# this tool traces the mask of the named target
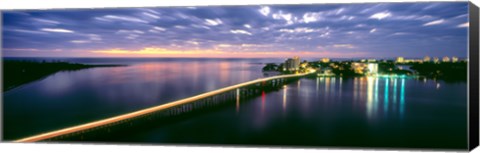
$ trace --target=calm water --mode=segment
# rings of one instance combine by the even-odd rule
[[[169,124],[152,123],[152,128],[119,135],[108,141],[121,142],[168,143],[260,144],[277,145],[349,146],[354,147],[368,146],[387,147],[419,147],[466,148],[466,101],[467,83],[446,83],[442,81],[426,80],[418,80],[411,78],[365,78],[304,78],[285,86],[281,90],[267,93],[250,100],[242,100],[239,106],[233,105]],[[261,69],[266,62],[281,62],[283,59],[256,59],[252,60],[232,59],[67,59],[71,61],[84,63],[129,64],[126,67],[95,68],[69,72],[60,72],[40,80],[10,91],[4,94],[4,138],[10,140],[108,117],[140,109],[165,103],[238,83],[263,77]]]

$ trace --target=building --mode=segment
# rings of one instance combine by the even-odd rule
[[[330,59],[328,58],[322,58],[321,61],[322,63],[326,63],[330,62]]]
[[[404,57],[397,57],[396,62],[399,63],[404,63]]]
[[[431,58],[429,56],[425,56],[423,59],[424,62],[430,62]]]
[[[439,58],[438,57],[434,57],[433,60],[434,63],[438,63],[439,62]]]
[[[299,69],[300,63],[300,58],[297,56],[293,57],[295,58],[290,58],[286,60],[284,65],[286,70],[291,71],[295,71]]]
[[[351,65],[351,67],[355,73],[360,74],[365,74],[367,71],[367,67],[369,66],[365,63],[353,62]]]
[[[378,72],[378,63],[367,63],[354,62],[351,64],[351,68],[355,73],[359,74],[374,75],[376,75]]]
[[[306,61],[302,62],[300,64],[301,69],[302,68],[307,68],[308,66],[308,62]]]
[[[458,62],[458,57],[454,56],[451,58],[452,62]]]
[[[450,58],[447,56],[446,56],[442,58],[442,62],[450,62]]]
[[[378,72],[378,63],[368,63],[367,68],[368,66],[368,74],[372,75],[376,75]]]
[[[404,59],[404,63],[421,63],[424,61],[421,59]]]
[[[294,56],[293,59],[294,63],[297,67],[297,69],[300,64],[300,58],[298,56]]]

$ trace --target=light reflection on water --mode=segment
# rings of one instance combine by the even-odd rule
[[[397,112],[396,108],[399,107],[399,114],[402,118],[404,116],[405,102],[405,78],[401,79],[400,93],[398,96],[397,89],[397,84],[398,80],[395,78],[392,79],[386,78],[366,77],[366,79],[360,78],[354,78],[353,81],[354,85],[353,86],[353,100],[355,101],[359,100],[358,97],[364,97],[361,96],[363,89],[364,90],[360,84],[364,84],[363,83],[365,79],[367,84],[366,89],[366,102],[367,114],[368,118],[374,118],[380,110],[378,111],[379,105],[383,104],[383,114],[388,115],[390,110]],[[383,100],[379,102],[379,95],[381,94],[379,88],[383,88]],[[383,79],[385,83],[378,82]],[[389,101],[394,102],[389,106]],[[401,102],[397,105],[396,101],[400,101]],[[388,92],[393,89],[392,93]],[[328,84],[324,86],[329,86]]]
[[[230,109],[226,108],[194,117],[176,124],[166,125],[148,130],[125,133],[119,138],[110,141],[142,142],[213,143],[280,144],[342,145],[366,146],[410,145],[445,146],[463,146],[466,114],[466,83],[449,84],[439,81],[429,81],[400,78],[378,78],[370,77],[350,78],[320,77],[311,79],[305,78],[284,86],[281,90],[262,94],[254,99],[244,100],[237,96]],[[255,65],[250,61],[194,61],[145,62],[124,67],[89,69],[79,71],[57,73],[5,97],[4,132],[11,137],[31,133],[58,128],[143,108],[194,95],[222,87],[262,77],[261,64]],[[437,83],[442,85],[437,89]]]
[[[159,142],[178,142],[193,143],[200,142],[223,143],[270,144],[297,144],[299,140],[303,144],[324,145],[380,146],[428,146],[432,147],[465,146],[465,117],[464,106],[465,96],[461,96],[464,84],[444,84],[456,91],[436,90],[434,81],[426,87],[424,82],[413,79],[397,78],[382,78],[366,77],[345,79],[325,77],[309,79],[305,78],[284,86],[280,91],[262,94],[258,97],[247,101],[240,101],[241,108],[233,118],[227,109],[193,118],[178,124],[170,125],[166,127],[134,134],[124,140],[131,141],[143,140]],[[197,136],[193,133],[189,133],[186,127],[207,128],[218,129],[214,131],[209,131],[209,135]],[[189,140],[182,139],[184,135],[189,135]],[[212,125],[221,122],[221,126]],[[438,116],[448,116],[448,118],[441,118]],[[224,131],[219,129],[229,129]],[[452,131],[446,133],[442,131]]]

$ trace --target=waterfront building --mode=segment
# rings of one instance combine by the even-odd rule
[[[458,62],[458,57],[454,56],[451,58],[452,62]]]
[[[423,59],[424,62],[430,62],[431,58],[429,56],[425,56]]]
[[[450,62],[450,58],[447,56],[446,56],[442,58],[442,62]]]
[[[286,69],[286,70],[291,71],[295,71],[299,69],[300,63],[300,58],[297,56],[293,57],[295,58],[290,58],[286,60],[284,65]]]
[[[354,72],[358,74],[363,74],[367,72],[367,67],[369,66],[365,63],[353,62],[351,65],[351,70],[352,68]]]
[[[328,58],[322,58],[321,61],[322,63],[326,63],[330,62],[330,59]]]
[[[368,63],[368,67],[367,65],[368,69],[368,74],[372,75],[376,75],[378,72],[378,63]]]
[[[294,66],[295,64],[297,68],[297,70],[300,64],[300,58],[298,56],[294,56],[293,58]]]
[[[404,63],[404,57],[397,57],[396,62],[399,63]]]
[[[308,62],[306,61],[302,61],[304,62],[300,63],[300,67],[303,68],[307,68],[308,66]]]
[[[438,57],[434,57],[433,60],[434,63],[438,63],[439,62],[439,58]]]
[[[421,59],[404,59],[404,63],[421,63],[424,61]]]

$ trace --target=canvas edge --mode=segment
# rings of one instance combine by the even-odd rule
[[[469,2],[469,53],[469,88],[468,121],[469,119],[468,126],[468,149],[471,151],[476,148],[479,144],[479,83],[479,9],[476,5],[471,2]]]

